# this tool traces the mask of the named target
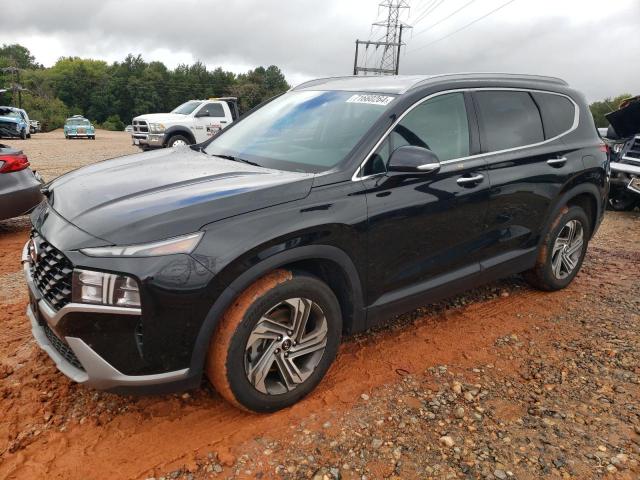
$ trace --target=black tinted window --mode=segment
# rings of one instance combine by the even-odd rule
[[[208,104],[203,107],[199,113],[200,116],[219,117],[223,117],[225,116],[223,108],[221,104]]]
[[[484,151],[496,151],[538,143],[544,140],[542,123],[539,111],[530,94],[526,92],[508,91],[478,91],[476,95],[484,133],[482,146]]]
[[[545,139],[552,138],[565,132],[571,129],[573,125],[575,116],[575,106],[568,98],[558,95],[545,93],[533,92],[532,94],[540,109],[544,126]]]
[[[368,175],[385,171],[391,152],[402,146],[411,145],[431,149],[442,161],[465,157],[469,155],[470,138],[464,97],[463,93],[452,93],[438,96],[426,101],[407,114],[394,129],[365,166],[364,175]]]

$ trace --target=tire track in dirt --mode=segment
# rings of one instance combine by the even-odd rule
[[[230,451],[237,455],[242,444],[266,434],[272,437],[286,435],[289,425],[296,424],[314,414],[318,422],[329,412],[348,408],[356,402],[361,394],[398,379],[397,371],[420,372],[431,366],[442,364],[468,366],[480,363],[495,363],[495,369],[509,371],[514,368],[512,362],[496,362],[492,352],[495,338],[510,333],[536,333],[531,329],[543,327],[549,315],[562,309],[568,293],[548,294],[526,290],[506,297],[472,304],[465,308],[449,310],[426,316],[395,330],[387,330],[347,341],[341,348],[337,361],[317,390],[302,402],[286,410],[270,415],[258,415],[242,412],[228,405],[216,394],[208,395],[203,390],[196,394],[193,402],[185,402],[175,396],[142,399],[129,411],[115,415],[112,420],[98,426],[94,422],[70,423],[64,432],[48,430],[16,453],[7,457],[0,467],[0,478],[143,478],[158,471],[165,471],[173,466],[194,463],[196,457],[214,449],[223,458]],[[68,384],[67,380],[54,370],[46,356],[38,355],[37,360],[46,364],[47,373],[42,377],[58,384]],[[94,407],[90,401],[84,410],[91,411]],[[68,393],[72,395],[80,388],[71,387]],[[27,359],[25,363],[33,363],[34,359]]]

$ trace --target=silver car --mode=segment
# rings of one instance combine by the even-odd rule
[[[39,174],[31,170],[27,157],[22,151],[0,144],[0,220],[16,217],[27,213],[40,203],[42,196],[40,189],[43,182]]]

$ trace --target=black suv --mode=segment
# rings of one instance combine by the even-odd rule
[[[117,392],[157,392],[198,387],[204,372],[225,399],[242,408],[266,413],[292,404],[316,387],[333,361],[343,334],[364,330],[392,316],[496,278],[522,272],[537,289],[556,290],[568,286],[580,268],[589,241],[602,219],[608,188],[608,157],[583,96],[555,78],[498,74],[331,78],[309,81],[266,103],[204,144],[143,153],[98,163],[61,176],[45,189],[46,200],[32,213],[33,233],[22,255],[31,298],[28,312],[35,337],[65,375],[82,384]]]

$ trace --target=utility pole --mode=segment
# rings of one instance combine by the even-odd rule
[[[385,21],[375,22],[372,26],[385,27],[385,35],[378,41],[367,40],[367,41],[356,40],[356,48],[354,66],[354,75],[371,73],[381,75],[397,75],[399,72],[399,61],[402,43],[402,32],[404,28],[411,28],[411,26],[404,24],[400,19],[401,10],[410,8],[406,0],[385,0],[379,5],[387,10]],[[382,54],[379,66],[367,67],[365,58],[365,65],[363,66],[358,65],[359,45],[365,45],[365,57],[370,47],[377,49],[382,47]]]
[[[15,97],[17,92],[18,100],[18,108],[22,108],[22,99],[21,95],[23,90],[27,90],[21,86],[20,81],[20,69],[16,67],[8,67],[0,69],[3,73],[10,73],[14,75],[14,80],[12,83],[11,89],[13,94],[13,100],[15,103]]]

